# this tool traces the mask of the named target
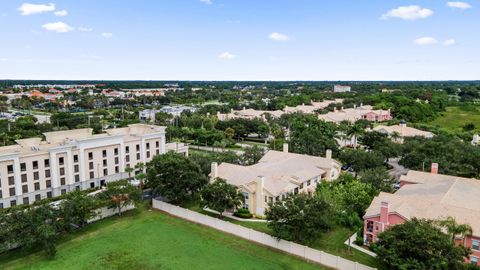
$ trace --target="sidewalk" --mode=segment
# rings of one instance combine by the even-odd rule
[[[251,218],[252,219],[245,219],[234,216],[233,213],[225,211],[222,215],[229,218],[239,221],[248,222],[260,222],[260,223],[264,222],[268,222],[267,220]],[[204,210],[215,214],[220,214],[219,212],[208,208],[204,208]]]
[[[373,252],[357,245],[354,242],[357,236],[357,232],[350,237],[350,246],[355,249],[368,255],[374,257],[375,257],[378,255]],[[348,239],[343,243],[346,244],[347,246],[349,245],[349,241]]]

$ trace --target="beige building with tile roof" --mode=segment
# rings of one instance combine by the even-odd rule
[[[380,125],[373,128],[373,130],[381,133],[386,134],[389,136],[392,136],[392,134],[397,133],[400,137],[396,139],[391,139],[396,142],[401,143],[403,143],[405,137],[412,137],[419,136],[427,138],[433,138],[434,134],[431,132],[425,131],[410,127],[407,126],[406,123],[403,122],[398,125],[394,125],[390,126]]]
[[[331,158],[331,151],[327,151],[326,157],[320,157],[297,154],[288,152],[288,146],[284,146],[284,152],[269,150],[258,163],[250,166],[244,166],[227,163],[223,163],[219,165],[212,163],[212,171],[210,175],[211,179],[219,178],[223,178],[230,184],[237,186],[243,194],[244,198],[243,207],[248,208],[250,212],[258,216],[263,216],[269,202],[275,202],[284,198],[290,194],[295,194],[300,192],[313,193],[318,182],[323,180],[328,181],[338,178],[341,170],[341,163]]]

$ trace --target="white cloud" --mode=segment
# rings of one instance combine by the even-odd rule
[[[423,8],[419,6],[415,5],[411,5],[409,6],[401,6],[397,8],[391,10],[381,16],[381,19],[397,18],[405,20],[411,20],[424,19],[429,17],[435,13],[431,10],[427,8]]]
[[[464,2],[457,1],[455,2],[447,2],[447,6],[452,8],[465,9],[469,9],[473,7],[468,3]]]
[[[82,32],[91,32],[94,30],[92,28],[84,27],[79,27],[78,30]]]
[[[269,33],[268,38],[276,41],[286,41],[291,40],[289,39],[291,38],[286,35],[281,33],[275,32],[274,32],[270,34]]]
[[[221,53],[219,56],[218,54],[218,58],[222,59],[223,60],[232,60],[236,58],[236,55],[233,54],[228,52],[225,52]]]
[[[414,41],[415,44],[420,45],[432,45],[438,43],[438,42],[435,38],[431,37],[422,37],[415,40]]]
[[[66,10],[62,10],[54,12],[54,15],[60,17],[66,16],[68,15],[68,11]]]
[[[203,4],[209,5],[213,4],[213,1],[211,0],[200,0],[200,2],[205,3]]]
[[[74,28],[65,23],[61,22],[57,22],[53,23],[49,23],[42,25],[42,29],[43,28],[48,31],[51,31],[59,33],[64,33],[69,32],[74,30]]]
[[[113,36],[113,34],[109,32],[105,32],[101,34],[103,36],[101,37],[108,38],[112,38]]]
[[[55,4],[51,3],[45,4],[39,4],[23,3],[17,10],[21,11],[21,15],[29,15],[42,13],[46,12],[50,12],[55,10]]]
[[[456,44],[456,40],[454,39],[449,39],[447,40],[446,40],[442,43],[446,46],[452,46]]]

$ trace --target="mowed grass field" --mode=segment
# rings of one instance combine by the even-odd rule
[[[463,127],[467,124],[472,123],[476,126],[476,130],[480,130],[480,106],[470,105],[471,106],[459,107],[448,107],[443,115],[434,120],[430,124],[437,127],[442,128],[448,131],[461,131]]]
[[[154,210],[135,210],[120,218],[111,218],[94,224],[62,241],[57,247],[58,251],[54,259],[48,260],[41,251],[30,255],[18,251],[0,255],[0,269],[59,269],[63,270],[74,269],[215,269],[327,269],[322,267],[285,254],[212,229],[185,221]]]

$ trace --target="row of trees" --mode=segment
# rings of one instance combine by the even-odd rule
[[[49,257],[55,256],[56,250],[56,243],[60,240],[62,236],[75,230],[83,228],[87,223],[97,215],[97,209],[104,206],[117,209],[119,216],[123,207],[136,202],[140,200],[140,192],[126,180],[122,180],[117,182],[108,183],[106,189],[95,196],[91,196],[83,191],[73,191],[67,194],[57,207],[45,202],[26,208],[22,207],[10,208],[6,211],[0,212],[0,252],[16,248],[21,248],[28,251],[37,249],[44,250]]]

